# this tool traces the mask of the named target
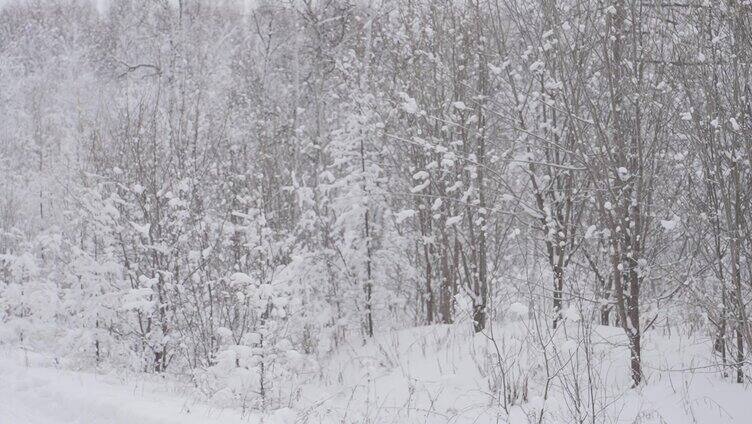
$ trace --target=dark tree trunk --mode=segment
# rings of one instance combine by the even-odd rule
[[[561,268],[556,265],[554,269],[553,292],[553,303],[554,313],[553,324],[553,328],[556,329],[561,318],[563,290],[563,272]]]
[[[442,281],[440,297],[440,311],[442,323],[448,324],[453,323],[451,306],[452,304],[452,274],[449,267],[449,257],[450,251],[448,237],[444,231],[443,238],[443,246],[441,252],[441,264],[443,277]]]
[[[641,336],[638,331],[637,333],[630,337],[631,369],[632,378],[633,382],[633,386],[636,387],[640,385],[642,381],[641,356]]]
[[[610,325],[610,316],[611,308],[607,305],[603,305],[605,306],[601,306],[600,313],[600,321],[601,325],[608,326]]]
[[[741,330],[737,329],[736,333],[737,355],[737,374],[736,383],[744,383],[744,373],[743,369],[744,357],[744,345],[743,334]]]
[[[477,333],[483,331],[486,325],[487,316],[485,304],[480,304],[478,305],[474,305],[473,310],[474,331]]]

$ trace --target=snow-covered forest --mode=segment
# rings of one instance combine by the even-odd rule
[[[0,5],[0,424],[153,423],[551,423],[715,424],[748,422],[752,380],[752,6],[751,0],[8,0]]]

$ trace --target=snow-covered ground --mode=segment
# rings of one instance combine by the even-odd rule
[[[175,383],[169,382],[160,383],[148,376],[119,377],[58,369],[54,364],[37,355],[29,355],[16,350],[4,350],[0,359],[0,424],[237,424],[260,423],[260,416],[251,414],[242,415],[241,411],[217,408],[194,400]],[[265,424],[287,424],[295,421],[295,413],[289,410],[278,410],[266,418]]]
[[[119,376],[62,370],[43,356],[7,348],[0,359],[0,424],[131,424],[224,424],[265,422],[269,424],[318,423],[537,423],[543,412],[544,423],[574,423],[578,415],[585,423],[696,424],[748,423],[752,389],[721,378],[709,350],[710,343],[700,337],[653,330],[646,339],[644,354],[647,384],[637,390],[629,388],[627,352],[620,328],[596,327],[585,337],[580,326],[571,324],[548,338],[537,338],[530,323],[521,321],[495,329],[494,342],[484,335],[472,335],[464,325],[427,327],[384,333],[364,346],[358,341],[337,348],[324,362],[318,375],[296,389],[300,393],[292,409],[284,408],[260,416],[199,401],[185,385],[145,375]],[[586,366],[582,339],[592,341],[592,368]],[[506,403],[500,395],[504,379],[508,388]]]
[[[543,409],[543,422],[558,423],[718,424],[727,423],[749,423],[748,404],[752,397],[752,388],[721,378],[710,350],[711,342],[700,335],[679,334],[656,328],[646,334],[643,350],[646,384],[637,390],[630,388],[629,357],[626,339],[621,328],[594,326],[586,337],[579,323],[569,323],[554,334],[538,335],[533,322],[520,321],[495,328],[494,334],[473,335],[467,326],[431,326],[384,334],[365,346],[341,347],[323,373],[331,378],[327,385],[303,391],[304,395],[316,394],[304,403],[326,406],[311,409],[312,422],[479,423],[538,423]],[[587,366],[584,345],[586,338],[592,345],[591,367]],[[509,389],[506,404],[501,395],[504,378]]]

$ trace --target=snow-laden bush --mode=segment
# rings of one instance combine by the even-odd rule
[[[286,339],[282,339],[272,344],[269,333],[265,331],[267,338],[265,343],[262,334],[254,333],[243,341],[249,344],[225,346],[216,356],[216,363],[198,374],[196,380],[201,388],[210,395],[212,404],[223,407],[240,406],[244,409],[276,409],[293,402],[303,377],[314,369],[315,362],[308,356],[293,348],[292,343]]]

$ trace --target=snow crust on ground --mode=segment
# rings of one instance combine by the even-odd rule
[[[748,403],[752,400],[752,388],[734,383],[730,377],[723,380],[711,351],[712,341],[700,334],[685,334],[657,327],[644,335],[643,348],[644,372],[647,384],[637,389],[631,388],[628,344],[623,329],[615,327],[594,326],[589,336],[593,346],[593,378],[597,381],[589,387],[584,357],[582,327],[577,316],[546,341],[552,376],[547,398],[543,399],[544,386],[547,379],[541,347],[536,347],[534,323],[525,319],[492,328],[493,332],[475,336],[468,325],[436,325],[380,334],[364,346],[358,343],[340,347],[322,371],[324,382],[302,390],[303,405],[312,405],[299,412],[313,423],[429,423],[433,424],[538,423],[542,408],[545,423],[564,424],[575,422],[571,392],[574,380],[578,383],[583,396],[589,396],[589,388],[593,390],[596,419],[591,421],[591,411],[583,411],[588,423],[689,424],[750,423]],[[505,371],[510,387],[528,391],[527,400],[518,399],[502,406],[498,392],[499,362]]]
[[[628,352],[622,329],[611,327],[595,327],[590,335],[596,365],[592,370],[598,382],[588,388],[583,360],[581,327],[569,323],[548,341],[547,355],[556,357],[547,375],[541,359],[543,350],[531,343],[531,322],[521,320],[493,329],[493,334],[473,335],[467,325],[438,325],[383,333],[365,345],[357,339],[322,358],[319,375],[300,387],[295,405],[261,414],[214,406],[197,400],[184,384],[143,375],[118,376],[60,369],[50,358],[7,348],[0,352],[0,424],[215,424],[256,423],[275,424],[310,423],[518,423],[538,422],[542,408],[545,423],[566,423],[573,422],[574,402],[568,389],[575,380],[595,399],[596,423],[681,424],[745,424],[750,422],[751,388],[721,377],[710,350],[711,342],[699,335],[673,333],[657,328],[646,334],[644,345],[644,367],[647,384],[637,389],[630,388]],[[528,394],[502,406],[494,379],[501,363],[511,386]],[[543,398],[545,383],[552,373],[547,396]]]
[[[7,349],[0,354],[0,424],[252,424],[261,422],[261,416],[257,414],[242,415],[241,411],[217,408],[194,400],[171,382],[160,383],[147,376],[122,377],[64,370],[57,368],[54,363],[38,355]],[[270,424],[290,424],[294,422],[294,413],[290,410],[279,410],[267,416],[264,422]]]

